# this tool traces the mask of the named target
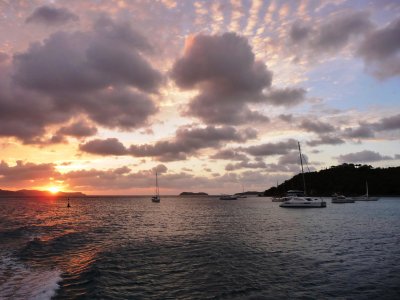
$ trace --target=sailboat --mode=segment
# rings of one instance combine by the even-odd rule
[[[158,182],[158,175],[156,171],[156,182],[155,195],[151,197],[152,202],[154,202],[159,203],[160,201],[159,189]]]
[[[237,198],[247,198],[246,194],[244,192],[244,187],[242,184],[242,193],[235,194],[237,195]]]
[[[280,204],[280,207],[291,208],[319,208],[326,207],[326,202],[322,199],[318,197],[310,197],[306,196],[306,186],[303,167],[303,161],[301,151],[300,144],[298,141],[298,146],[300,158],[301,167],[303,182],[304,191],[304,195],[299,195],[295,194],[295,195],[287,197],[287,200]]]
[[[370,197],[369,194],[368,186],[368,182],[366,180],[366,194],[362,196],[356,197],[351,198],[356,201],[376,201],[380,198],[378,197]]]

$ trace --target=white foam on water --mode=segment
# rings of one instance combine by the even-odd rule
[[[62,281],[60,270],[53,270],[31,269],[16,261],[12,258],[8,256],[0,256],[0,299],[27,299],[40,300],[51,299],[56,293],[59,286],[58,282]]]

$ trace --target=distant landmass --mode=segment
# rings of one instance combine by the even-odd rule
[[[47,197],[51,196],[56,197],[85,197],[86,195],[80,192],[59,192],[55,194],[52,194],[52,193],[48,191],[32,190],[26,190],[26,189],[14,191],[0,189],[0,197]]]
[[[248,196],[254,195],[258,195],[261,193],[257,191],[247,191],[245,192],[235,193],[235,195],[250,195]]]
[[[334,193],[339,193],[348,196],[354,196],[366,194],[366,183],[368,181],[369,195],[388,196],[396,196],[400,195],[400,167],[378,168],[374,168],[369,165],[345,164],[341,165],[318,171],[305,173],[306,189],[308,195],[330,196]],[[271,187],[262,194],[265,196],[271,196],[284,195],[289,190],[303,190],[302,174],[298,174],[276,187]]]
[[[180,196],[208,196],[208,194],[204,192],[183,192],[178,195]]]

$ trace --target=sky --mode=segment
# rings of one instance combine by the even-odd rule
[[[259,0],[179,1],[170,0],[148,1],[77,1],[12,1],[0,0],[0,188],[9,190],[28,189],[78,191],[90,194],[150,194],[154,192],[155,172],[159,174],[160,194],[178,194],[184,191],[215,194],[265,190],[301,172],[297,143],[300,142],[305,161],[305,170],[315,171],[344,163],[367,164],[376,167],[400,166],[400,2],[396,0],[357,1],[351,0],[301,0],[297,1]]]

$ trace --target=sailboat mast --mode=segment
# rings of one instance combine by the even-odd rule
[[[156,194],[157,196],[159,192],[158,191],[158,175],[156,171],[156,192],[155,190]]]
[[[306,186],[304,173],[303,166],[302,154],[301,153],[300,142],[298,142],[298,146],[300,158],[301,166],[302,175],[303,183],[304,193],[306,196]]]

